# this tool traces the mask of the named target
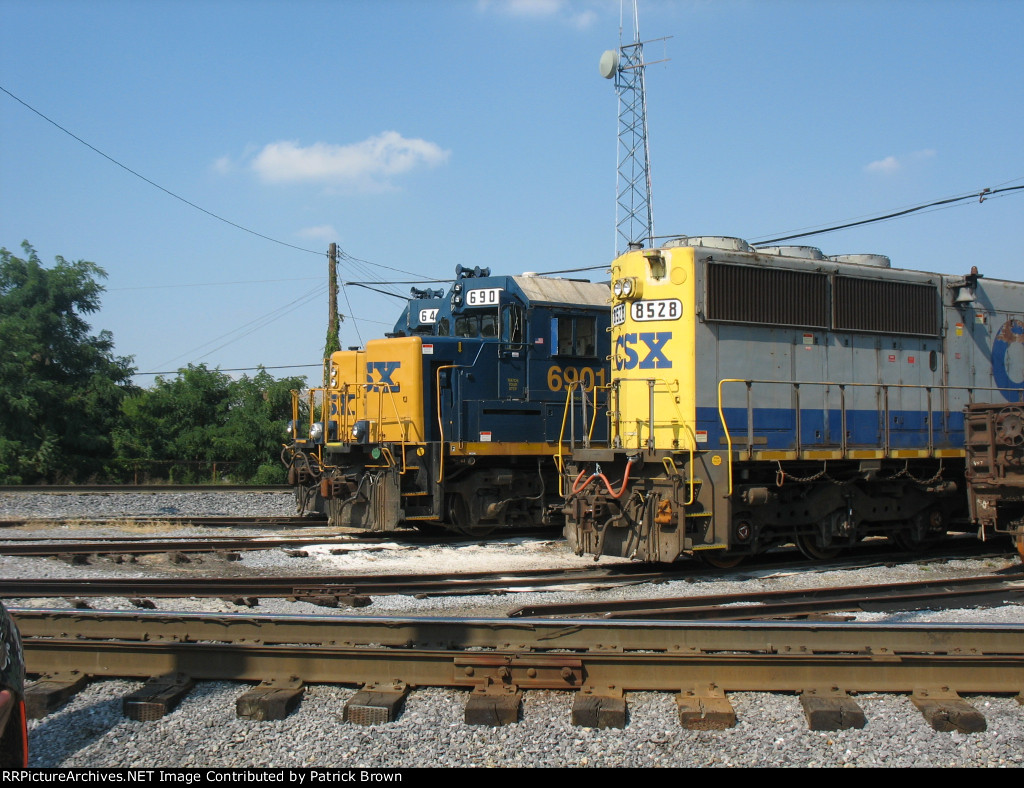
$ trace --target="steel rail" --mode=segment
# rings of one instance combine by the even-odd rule
[[[0,528],[31,525],[51,527],[68,526],[98,526],[149,525],[163,527],[209,526],[236,528],[327,527],[325,519],[297,516],[216,516],[116,515],[115,516],[95,517],[7,519],[0,520]]]
[[[507,615],[515,618],[593,616],[605,619],[748,620],[804,615],[823,612],[931,609],[952,607],[991,606],[1024,602],[1024,577],[1019,574],[1008,576],[988,576],[895,584],[832,587],[770,592],[600,601],[526,606],[512,610]]]
[[[311,533],[289,536],[253,535],[229,537],[197,536],[168,539],[164,537],[103,537],[86,539],[70,537],[43,539],[32,537],[7,537],[0,534],[0,555],[17,556],[37,556],[109,554],[139,554],[174,551],[180,552],[241,551],[294,547],[319,544],[336,545],[369,545],[393,542],[399,540],[404,543],[438,545],[474,543],[481,541],[479,537],[452,534],[444,535],[427,534],[411,531],[398,534],[391,532],[366,535],[365,531],[339,535],[338,529],[330,529],[330,533]],[[540,528],[527,531],[515,530],[487,540],[493,542],[515,536],[527,535],[541,537],[544,533]],[[312,525],[306,520],[306,530],[327,531],[327,526]],[[193,520],[190,524],[207,525]]]
[[[643,564],[624,564],[602,568],[543,569],[522,571],[386,575],[326,575],[192,578],[9,579],[0,583],[0,598],[139,596],[165,597],[282,596],[421,594],[460,594],[484,593],[502,588],[545,586],[588,583],[607,585],[635,584],[670,578],[673,572],[653,571]],[[685,574],[686,569],[678,569],[675,576]]]
[[[711,685],[725,691],[802,691],[812,687],[836,688],[849,692],[911,692],[923,687],[941,687],[960,693],[1021,693],[1024,689],[1024,626],[904,625],[631,622],[521,621],[478,619],[389,619],[179,614],[98,613],[12,609],[23,635],[28,672],[43,675],[72,671],[95,677],[150,677],[176,671],[197,680],[265,681],[275,679],[347,684],[400,681],[412,686],[479,687],[493,682],[522,689],[578,689],[596,686],[630,690],[674,691]]]
[[[250,551],[303,547],[315,545],[329,545],[335,547],[378,544],[387,540],[380,538],[361,538],[313,535],[280,537],[270,536],[253,536],[224,539],[213,537],[198,537],[183,539],[135,539],[113,538],[97,540],[43,540],[0,542],[0,555],[41,557],[46,556],[69,555],[144,554],[174,552],[192,553],[203,552]]]
[[[0,493],[72,494],[76,494],[179,493],[201,492],[224,493],[291,493],[295,489],[289,485],[248,485],[208,483],[210,484],[168,484],[78,485],[0,485]]]

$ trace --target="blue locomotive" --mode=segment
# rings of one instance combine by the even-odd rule
[[[958,276],[891,268],[887,258],[873,255],[826,256],[811,247],[753,248],[737,238],[682,238],[655,249],[631,249],[612,263],[612,345],[609,376],[609,444],[576,447],[564,469],[565,534],[576,552],[669,562],[683,555],[700,555],[716,566],[728,566],[780,543],[795,543],[808,557],[822,560],[866,537],[886,535],[910,550],[922,548],[952,529],[1010,534],[1024,556],[1024,284],[986,279],[976,269]]]
[[[293,395],[292,439],[282,455],[302,511],[324,513],[332,525],[387,531],[404,526],[438,526],[476,535],[497,527],[561,523],[557,461],[564,448],[607,440],[603,397],[608,385],[609,326],[608,285],[539,275],[491,276],[488,269],[458,267],[450,290],[416,289],[391,333],[360,348],[336,352],[326,361],[325,386]],[[567,407],[566,390],[577,394]]]

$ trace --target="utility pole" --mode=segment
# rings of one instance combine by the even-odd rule
[[[328,259],[329,265],[329,315],[325,349],[325,358],[329,358],[331,354],[341,349],[340,340],[340,324],[338,308],[337,248],[337,243],[331,243],[329,247]]]

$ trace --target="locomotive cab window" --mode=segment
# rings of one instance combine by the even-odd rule
[[[477,337],[479,334],[479,318],[475,315],[459,315],[455,317],[455,330],[454,335],[458,337]]]
[[[495,314],[486,314],[481,316],[481,336],[485,338],[494,338],[498,336],[499,325],[498,316]]]
[[[516,305],[506,305],[502,307],[502,340],[512,343],[522,343],[524,340],[524,321],[522,308]]]
[[[581,316],[577,317],[557,317],[552,319],[552,345],[556,350],[556,354],[562,356],[593,357],[596,352],[596,318]]]

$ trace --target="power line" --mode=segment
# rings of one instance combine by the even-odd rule
[[[278,369],[322,368],[322,362],[318,364],[290,365],[266,366],[261,365],[256,367],[242,368],[230,368],[226,369],[216,368],[216,371],[225,372],[252,371]],[[170,374],[178,374],[181,370],[169,371],[145,372],[134,373],[132,377],[141,376],[161,375]]]
[[[0,91],[5,93],[32,112],[112,163],[168,195],[205,214],[224,223],[250,234],[289,248],[321,256],[326,256],[324,252],[307,249],[276,239],[227,219],[206,209],[171,191],[144,176],[90,144],[21,99],[0,85]]]
[[[106,292],[138,290],[177,288],[231,286],[245,284],[255,284],[320,280],[322,277],[293,277],[285,279],[253,280],[245,280],[225,282],[198,283],[139,286],[112,288],[106,288]]]
[[[792,234],[758,241],[759,245],[769,245],[774,243],[828,233],[850,228],[889,220],[940,206],[949,206],[969,200],[978,199],[979,202],[983,202],[990,197],[1002,193],[1024,190],[1024,186],[1015,186],[992,189],[987,189],[965,195],[938,200],[879,216],[846,223],[812,231]]]

